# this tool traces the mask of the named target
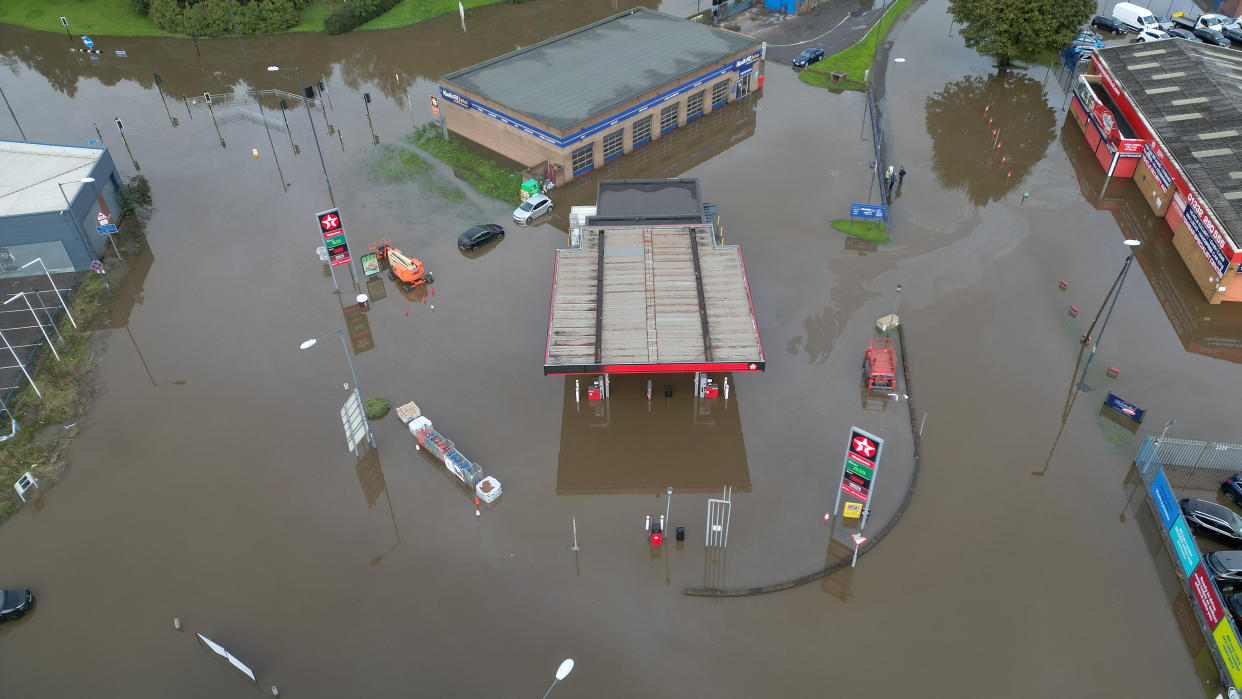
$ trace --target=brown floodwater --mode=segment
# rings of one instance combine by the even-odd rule
[[[149,256],[102,331],[98,395],[59,484],[0,528],[0,584],[31,586],[40,601],[31,616],[0,628],[0,695],[246,697],[255,691],[193,639],[199,631],[226,647],[287,697],[542,695],[563,657],[578,663],[552,696],[887,696],[912,690],[939,696],[1193,696],[1199,683],[1150,534],[1128,511],[1134,490],[1127,468],[1141,438],[1098,413],[1103,394],[1072,392],[1083,322],[1065,309],[1098,305],[1124,258],[1125,228],[1080,187],[1057,87],[1039,72],[998,77],[988,63],[945,36],[944,0],[929,0],[896,29],[887,72],[886,148],[910,172],[894,203],[893,244],[874,250],[845,242],[829,225],[869,195],[871,146],[862,133],[863,98],[811,89],[784,67],[770,65],[764,91],[596,176],[696,176],[722,215],[726,242],[742,245],[769,369],[732,378],[731,398],[704,405],[690,399],[690,377],[653,377],[675,393],[645,400],[645,377],[616,380],[608,406],[573,401],[572,379],[541,375],[554,248],[566,240],[558,220],[523,229],[508,225],[510,206],[469,193],[461,200],[376,170],[383,150],[426,121],[435,77],[533,41],[531,3],[471,11],[464,35],[455,16],[392,32],[247,39],[259,88],[293,91],[295,80],[264,65],[299,66],[307,79],[326,79],[330,104],[312,117],[354,249],[385,236],[435,273],[435,295],[370,283],[371,309],[358,311],[347,274],[339,297],[318,258],[313,213],[330,207],[305,112],[290,113],[290,135],[238,120],[219,125],[180,104],[180,95],[243,89],[249,82],[234,40],[191,42],[157,39],[100,39],[100,61],[80,60],[63,37],[0,27],[1,82],[31,140],[82,144],[101,135],[125,175],[141,169],[153,186]],[[1227,402],[1242,388],[1233,364],[1192,350],[1151,276],[1185,274],[1158,241],[1144,245],[1088,379],[1150,410],[1149,425],[1177,417],[1177,434],[1214,439],[1237,427]],[[850,554],[843,527],[825,528],[850,424],[887,437],[873,514],[890,517],[910,481],[910,426],[903,400],[870,400],[858,390],[859,362],[876,318],[890,312],[898,283],[924,445],[917,490],[899,526],[852,570],[779,595],[719,601],[682,595],[685,587],[758,585],[797,577]],[[338,414],[350,373],[334,336],[300,352],[299,342],[344,327],[363,394],[418,403],[463,452],[501,480],[505,495],[476,515],[473,501],[391,416],[373,423],[378,449],[357,460],[345,450]],[[981,150],[986,102],[1025,133],[1002,168]],[[543,31],[564,31],[634,4],[545,2]],[[703,547],[706,498],[735,489],[727,557]],[[505,223],[507,238],[479,254],[460,255],[454,240],[471,223]],[[644,517],[666,511],[688,537],[653,551],[641,534]],[[590,201],[590,182],[552,194],[573,203]],[[166,114],[152,78],[159,71],[170,100]],[[128,152],[111,120],[124,121]]]

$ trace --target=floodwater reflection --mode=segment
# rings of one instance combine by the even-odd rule
[[[602,400],[587,400],[586,389],[593,377],[577,377],[581,382],[580,401],[574,401],[575,377],[565,377],[556,489],[558,495],[593,493],[663,493],[671,486],[679,493],[719,493],[725,485],[739,492],[750,492],[751,485],[736,393],[729,398],[697,398],[693,395],[691,375],[668,374],[651,376],[653,399],[646,400],[646,375],[612,376],[610,398]],[[664,385],[672,386],[672,397],[665,397]],[[720,384],[727,375],[715,375],[715,380]]]
[[[974,205],[981,206],[1000,199],[1015,188],[1041,159],[1055,135],[1055,116],[1045,97],[1041,83],[1024,74],[1002,70],[990,75],[972,75],[948,84],[928,98],[925,109],[927,130],[932,139],[933,153],[932,169],[943,188],[963,190]]]

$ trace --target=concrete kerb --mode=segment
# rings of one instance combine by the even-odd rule
[[[915,393],[910,378],[908,355],[903,325],[897,325],[898,347],[900,355],[906,392],[909,396],[906,401],[912,433],[913,446],[912,455],[913,465],[910,480],[902,500],[892,518],[858,550],[860,559],[875,548],[900,520],[912,499],[916,488],[920,464],[921,446],[913,397]],[[745,597],[787,590],[821,579],[851,564],[851,557],[847,556],[818,571],[789,580],[753,587],[729,589],[687,588],[682,593],[691,596],[716,597]]]

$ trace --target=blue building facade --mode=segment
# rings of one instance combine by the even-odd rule
[[[50,272],[85,271],[102,253],[108,237],[97,232],[101,213],[111,223],[117,223],[121,213],[117,192],[122,183],[108,149],[72,147],[0,141],[0,163],[32,164],[26,175],[11,172],[4,176],[0,192],[0,278],[28,276],[32,271],[21,266],[40,257]],[[14,179],[25,176],[31,181],[25,182]]]

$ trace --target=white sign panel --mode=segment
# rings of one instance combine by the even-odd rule
[[[366,438],[367,431],[363,405],[360,395],[355,387],[350,397],[344,404],[340,412],[347,442],[347,448],[351,451],[355,450],[358,444]]]

